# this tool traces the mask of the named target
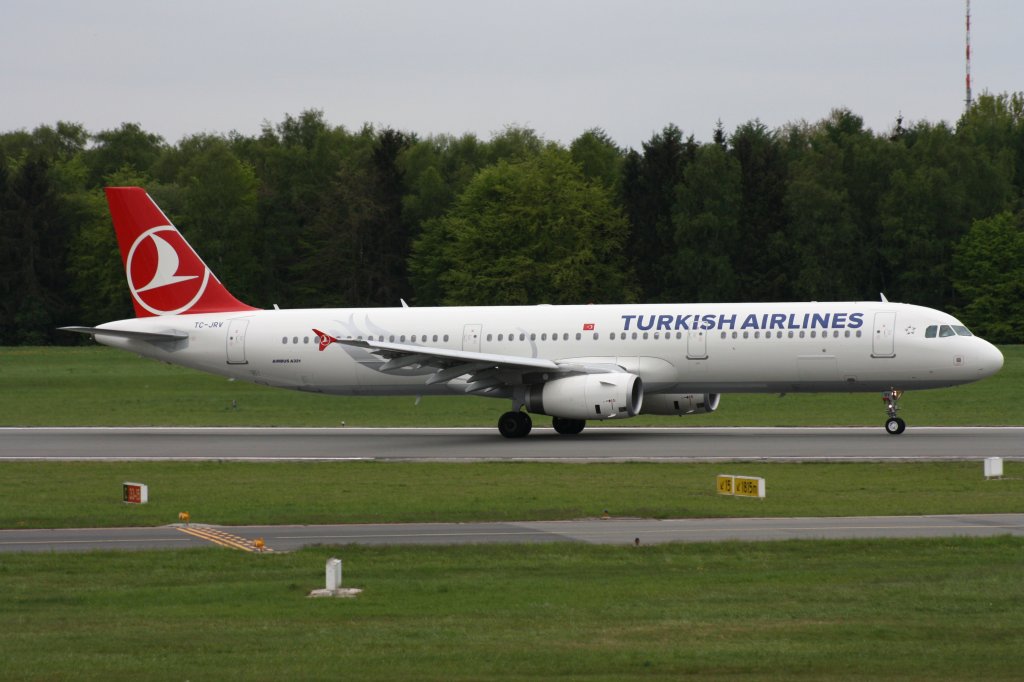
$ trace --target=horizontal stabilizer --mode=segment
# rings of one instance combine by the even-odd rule
[[[180,331],[171,330],[164,332],[152,332],[121,330],[97,327],[69,326],[58,328],[62,330],[92,335],[101,335],[153,342],[169,342],[180,341],[188,338],[188,334]]]

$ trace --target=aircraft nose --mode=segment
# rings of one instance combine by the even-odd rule
[[[983,341],[984,345],[979,354],[981,361],[980,365],[978,369],[984,376],[990,376],[995,374],[1003,367],[1004,361],[1004,357],[997,347],[987,341]]]

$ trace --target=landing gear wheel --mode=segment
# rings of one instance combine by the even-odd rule
[[[897,417],[887,419],[885,426],[887,432],[891,435],[898,435],[904,432],[906,428],[906,424],[904,420]]]
[[[499,432],[506,438],[519,438],[524,437],[532,430],[532,420],[528,413],[517,411],[515,412],[511,411],[505,413],[499,418],[498,425]]]
[[[585,420],[568,419],[557,417],[553,417],[552,422],[553,427],[556,432],[563,435],[578,435],[584,428],[586,423]]]
[[[906,424],[904,420],[896,416],[899,408],[898,401],[902,397],[903,391],[894,388],[890,390],[883,392],[882,399],[885,404],[888,417],[884,427],[889,435],[900,435],[906,430]]]

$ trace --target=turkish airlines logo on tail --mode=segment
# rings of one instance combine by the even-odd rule
[[[144,232],[135,240],[127,256],[126,268],[130,290],[135,301],[144,309],[155,315],[169,315],[185,313],[199,301],[206,289],[210,276],[210,271],[189,246],[174,227],[166,225],[152,228]]]

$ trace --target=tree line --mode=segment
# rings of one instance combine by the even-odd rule
[[[546,140],[529,128],[510,126],[485,140],[471,134],[423,137],[386,127],[347,128],[329,125],[321,111],[310,110],[263,127],[257,136],[194,134],[173,144],[131,122],[96,134],[68,121],[0,135],[0,345],[75,343],[54,328],[131,317],[132,309],[102,186],[144,186],[226,285],[242,300],[261,307],[344,307],[412,305],[829,300],[863,300],[879,296],[957,313],[975,331],[1002,343],[1024,340],[1024,93],[981,96],[954,125],[922,121],[876,134],[853,112],[839,108],[820,121],[770,129],[756,119],[727,132],[719,122],[710,141],[700,142],[670,123],[636,149],[622,149],[602,129],[587,130],[567,145]]]

